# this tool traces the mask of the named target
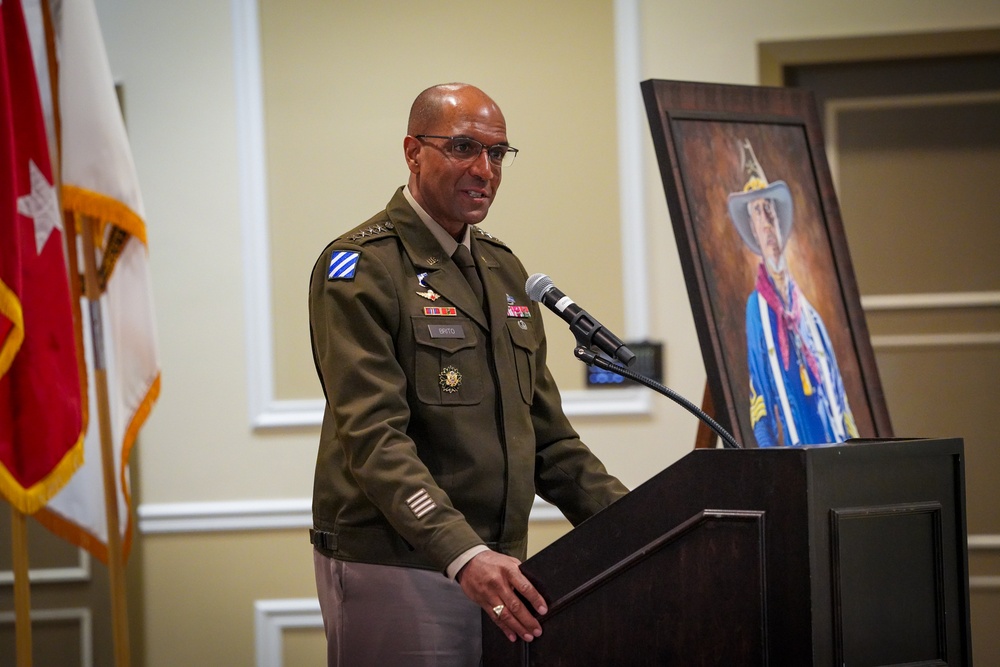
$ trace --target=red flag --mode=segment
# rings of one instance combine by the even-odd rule
[[[64,249],[60,208],[57,200],[31,51],[20,0],[1,0],[0,5],[0,494],[23,513],[35,513],[65,484],[82,461],[83,446],[81,388]]]

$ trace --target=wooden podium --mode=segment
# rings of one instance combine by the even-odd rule
[[[521,567],[547,600],[550,611],[542,620],[543,636],[531,643],[511,642],[484,616],[484,666],[732,665],[737,666],[971,665],[963,448],[961,439],[883,440],[791,448],[694,451],[528,560]]]

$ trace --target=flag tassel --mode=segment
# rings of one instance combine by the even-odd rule
[[[81,215],[81,236],[84,244],[85,284],[85,295],[90,305],[89,311],[93,349],[95,390],[98,415],[108,539],[108,563],[111,594],[114,650],[117,667],[129,667],[130,659],[124,564],[117,496],[117,492],[105,357],[100,306],[100,291],[96,263],[94,240],[94,220],[89,216]]]

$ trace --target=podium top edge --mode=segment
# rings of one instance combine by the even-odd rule
[[[843,449],[886,445],[905,445],[910,444],[915,445],[923,443],[957,443],[960,447],[965,445],[962,437],[901,437],[879,438],[854,438],[841,443],[829,443],[809,444],[794,446],[768,447],[763,448],[751,447],[740,449],[727,449],[723,448],[707,449],[697,449],[692,451],[721,451],[736,452],[740,451],[777,452],[827,450],[842,448]]]

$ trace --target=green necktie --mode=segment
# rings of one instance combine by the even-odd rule
[[[484,288],[477,270],[472,256],[468,248],[464,244],[459,244],[452,256],[453,261],[458,265],[477,298],[480,305],[484,306]]]

